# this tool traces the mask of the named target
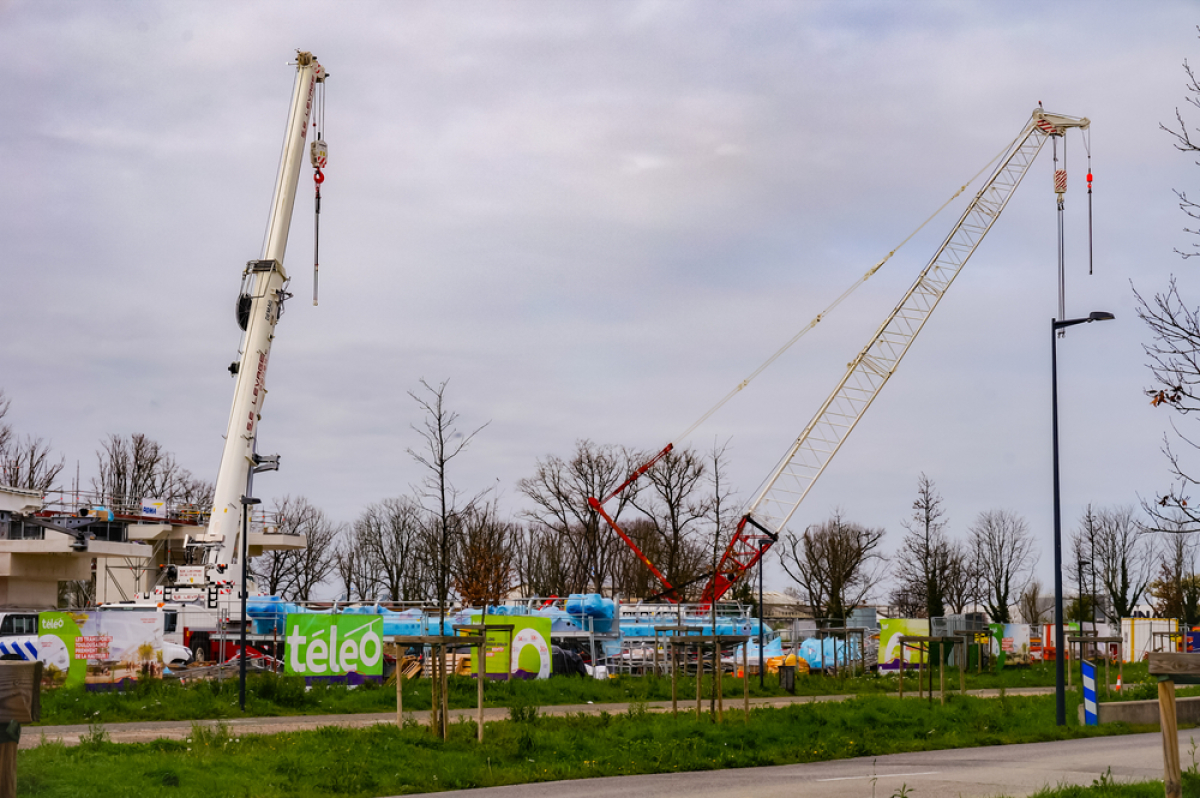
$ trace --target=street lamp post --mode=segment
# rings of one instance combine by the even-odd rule
[[[1061,524],[1059,465],[1057,387],[1057,331],[1070,326],[1115,318],[1112,313],[1099,311],[1090,313],[1088,317],[1066,320],[1052,320],[1052,429],[1053,475],[1054,543],[1055,614],[1056,725],[1066,726],[1065,691],[1065,649],[1063,607]]]
[[[245,709],[245,703],[247,660],[246,654],[247,638],[247,622],[248,570],[247,566],[248,552],[248,506],[261,504],[261,499],[246,496],[242,496],[241,500],[243,511],[240,558],[242,566],[240,596],[240,618],[241,624],[240,635],[239,690],[239,706],[243,712]]]

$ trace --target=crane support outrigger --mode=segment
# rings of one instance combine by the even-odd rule
[[[229,366],[237,381],[214,492],[212,512],[206,532],[193,542],[204,549],[207,583],[228,588],[240,587],[241,569],[229,567],[237,562],[242,528],[242,497],[249,495],[253,472],[278,468],[278,457],[266,457],[256,454],[257,428],[266,394],[265,379],[275,327],[282,315],[289,279],[283,264],[310,119],[319,114],[326,72],[310,52],[297,52],[297,71],[274,195],[261,257],[246,264],[236,309],[237,321],[244,333],[239,359]],[[319,126],[309,149],[318,195],[328,152]]]
[[[886,383],[947,290],[1000,215],[1047,139],[1064,135],[1069,128],[1088,129],[1090,120],[1046,112],[1039,107],[966,209],[925,268],[859,354],[848,365],[846,373],[780,461],[755,498],[749,503],[716,569],[703,590],[702,601],[717,601],[748,571],[756,565],[775,542],[812,487]],[[602,504],[625,489],[675,447],[671,442],[602,501],[590,498],[589,503],[630,546],[634,545],[603,508]],[[660,595],[678,601],[677,592],[639,550],[633,548],[666,588]]]

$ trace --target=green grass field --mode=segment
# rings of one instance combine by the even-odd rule
[[[42,725],[132,721],[217,719],[241,717],[386,712],[395,710],[394,686],[365,685],[356,689],[319,684],[307,689],[299,678],[257,674],[248,679],[247,708],[245,714],[238,709],[236,680],[221,682],[194,681],[184,685],[153,680],[139,682],[127,692],[88,692],[82,689],[60,689],[42,692]],[[620,677],[604,680],[564,677],[533,681],[489,682],[485,684],[485,706],[505,708],[514,704],[542,706],[670,700],[671,686],[669,677]],[[797,679],[798,695],[874,695],[897,692],[897,676],[870,674],[854,677],[803,676]],[[999,673],[967,674],[967,689],[1043,687],[1055,684],[1052,663],[1024,668],[1007,668]],[[1108,701],[1156,697],[1156,683],[1150,680],[1145,665],[1128,665],[1125,670],[1125,689]],[[405,710],[429,710],[431,686],[426,678],[404,683]],[[450,679],[451,708],[475,707],[477,689],[473,678],[455,677]],[[786,695],[774,675],[766,675],[762,689],[756,676],[750,679],[751,697]],[[739,700],[743,693],[742,680],[726,676],[722,686],[727,700]],[[681,702],[695,701],[695,678],[680,677],[677,691]],[[958,670],[947,669],[947,685],[952,691],[959,688]],[[906,677],[906,692],[916,692],[915,674]],[[1180,695],[1200,693],[1200,688],[1180,688]],[[707,698],[711,683],[708,677],[703,689]]]
[[[484,745],[474,742],[474,722],[455,723],[445,743],[417,725],[343,729],[333,727],[267,736],[230,737],[227,731],[195,728],[190,740],[131,744],[108,743],[100,726],[78,748],[51,743],[20,752],[18,794],[25,796],[204,796],[252,796],[266,798],[307,795],[370,796],[590,777],[748,767],[936,749],[1042,741],[1147,730],[1117,725],[1100,727],[1054,726],[1052,696],[981,698],[956,697],[946,706],[866,695],[844,703],[817,703],[753,711],[748,724],[740,712],[729,712],[720,724],[682,712],[679,717],[647,712],[639,702],[622,714],[540,716],[531,708],[514,707],[512,720],[487,724]]]

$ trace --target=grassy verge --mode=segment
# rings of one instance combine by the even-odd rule
[[[1150,781],[1131,783],[1115,783],[1107,773],[1096,779],[1091,786],[1066,786],[1047,788],[1034,794],[1031,798],[1161,798],[1164,794],[1163,781]],[[1182,792],[1184,796],[1200,796],[1200,773],[1190,770],[1182,773]]]
[[[185,685],[146,679],[124,693],[61,689],[42,692],[42,725],[135,721],[216,719],[241,717],[390,712],[395,710],[395,687],[370,684],[351,690],[339,685],[314,685],[308,690],[299,678],[254,674],[248,681],[246,713],[237,708],[237,682],[195,681]],[[670,700],[671,682],[667,677],[620,677],[604,680],[563,677],[532,681],[488,682],[485,686],[485,705],[492,707],[519,705],[545,706]],[[818,696],[835,694],[874,695],[897,692],[897,676],[870,674],[856,677],[827,677],[815,675],[797,678],[797,694]],[[1000,673],[968,674],[967,689],[1008,689],[1054,685],[1053,664],[1041,664],[1025,668],[1006,668]],[[1124,690],[1107,701],[1157,697],[1157,688],[1142,665],[1127,665]],[[406,711],[428,710],[430,705],[430,680],[420,679],[405,682],[404,701]],[[457,709],[476,706],[476,687],[473,678],[453,677],[450,681],[450,706]],[[767,675],[761,688],[757,678],[751,678],[751,697],[758,698],[786,695],[775,676]],[[740,700],[743,690],[742,680],[726,676],[722,684],[727,703]],[[695,700],[695,678],[681,676],[678,686],[679,701],[684,705]],[[957,691],[960,679],[956,670],[947,670],[947,687]],[[915,675],[906,676],[906,693],[916,693]],[[1180,688],[1179,695],[1200,694],[1200,687]],[[704,687],[706,702],[711,683],[707,678]]]
[[[187,742],[161,740],[146,744],[115,744],[105,741],[101,726],[78,748],[49,743],[19,753],[18,793],[27,796],[141,796],[170,793],[173,798],[231,796],[274,798],[315,794],[365,796],[515,784],[562,779],[763,766],[913,751],[1055,740],[1144,730],[1116,724],[1102,727],[1054,726],[1054,697],[954,698],[946,707],[869,695],[844,703],[814,703],[753,711],[748,724],[740,712],[730,712],[723,723],[646,712],[642,703],[621,714],[542,716],[528,708],[513,708],[514,720],[487,724],[484,745],[474,743],[474,722],[454,724],[449,741],[438,741],[424,728],[383,726],[360,729],[326,727],[313,731],[231,738],[227,731],[196,728]]]

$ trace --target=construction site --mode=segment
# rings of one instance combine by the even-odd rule
[[[1085,187],[1091,209],[1090,120],[1036,108],[1016,138],[975,176],[982,181],[923,270],[884,319],[740,514],[716,567],[693,582],[704,582],[697,602],[684,603],[686,585],[673,585],[607,510],[698,428],[885,265],[899,246],[873,266],[768,360],[607,494],[588,498],[589,507],[658,581],[658,594],[634,597],[582,594],[517,599],[485,606],[390,602],[293,602],[262,593],[247,576],[247,562],[269,551],[302,550],[309,544],[302,534],[286,534],[255,497],[254,475],[279,468],[279,457],[259,454],[257,444],[272,344],[292,286],[283,262],[304,159],[312,170],[315,217],[313,304],[318,302],[321,191],[329,156],[324,137],[326,72],[314,55],[298,50],[290,110],[263,251],[242,272],[235,315],[243,337],[229,371],[236,385],[211,505],[174,504],[152,496],[127,506],[87,493],[53,494],[0,486],[0,603],[17,608],[4,616],[0,645],[11,656],[45,661],[47,685],[79,683],[111,686],[145,673],[160,676],[228,675],[228,664],[249,660],[251,668],[318,678],[382,679],[397,667],[411,675],[432,673],[430,652],[437,651],[438,671],[481,672],[466,648],[450,643],[459,630],[483,628],[490,647],[483,673],[493,678],[579,672],[595,677],[685,671],[834,673],[920,665],[924,649],[896,648],[896,635],[964,640],[962,668],[1004,655],[1016,661],[1055,659],[1064,642],[1038,623],[991,628],[980,612],[928,619],[878,618],[875,607],[855,607],[844,620],[813,617],[811,610],[765,619],[762,598],[730,602],[731,589],[761,583],[761,565],[816,482],[893,374],[942,298],[1000,216],[1047,142],[1054,151],[1053,187],[1061,217],[1068,176],[1058,162],[1068,134],[1082,135],[1090,158]],[[328,667],[306,667],[290,624],[355,622],[376,636],[370,668],[341,667],[330,640]],[[1118,629],[1094,622],[1074,631],[1106,640],[1105,658],[1135,661],[1166,646],[1191,651],[1192,640],[1176,621],[1130,620]],[[58,586],[62,581],[94,579],[96,605],[57,611]],[[696,637],[691,648],[673,645],[676,637]],[[398,645],[425,637],[434,643]]]

